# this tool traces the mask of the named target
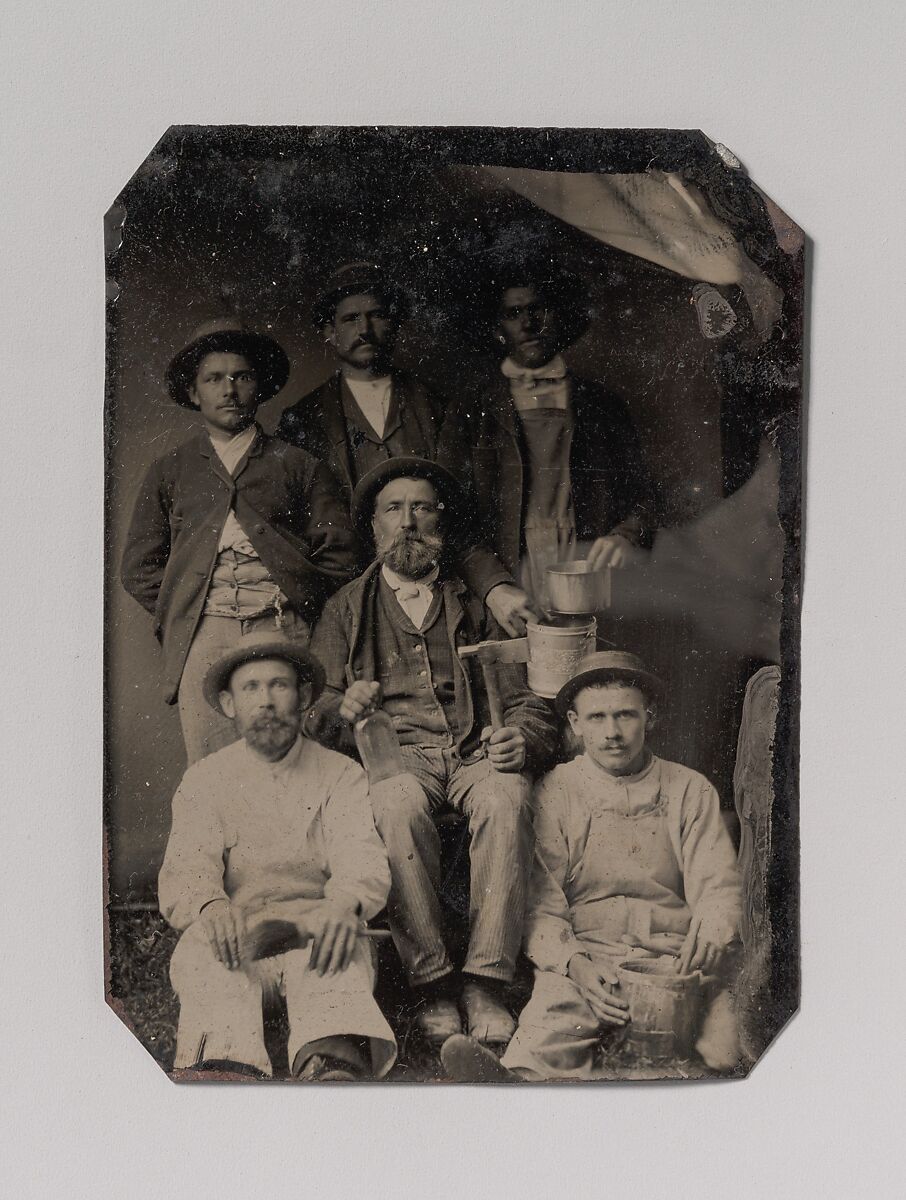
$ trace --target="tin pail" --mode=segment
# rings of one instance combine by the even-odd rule
[[[587,559],[559,562],[547,568],[547,585],[548,601],[552,611],[565,614],[590,615],[608,607],[610,602],[610,587],[609,570],[593,568]]]
[[[621,992],[629,1007],[630,1025],[628,1046],[651,1061],[664,1061],[671,1058],[688,1059],[692,1053],[699,1020],[702,997],[701,975],[697,972],[685,975],[675,974],[674,958],[640,959],[622,962],[617,969]]]
[[[596,651],[596,621],[593,617],[584,622],[562,626],[527,623],[528,655],[527,672],[529,688],[536,694],[547,699],[555,698],[561,687],[573,676],[582,658]]]

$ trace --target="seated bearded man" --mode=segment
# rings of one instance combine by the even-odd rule
[[[557,706],[584,747],[584,753],[552,770],[539,785],[535,810],[536,859],[526,917],[524,948],[536,969],[534,989],[501,1065],[470,1040],[456,1037],[443,1047],[442,1058],[450,1074],[462,1080],[520,1078],[533,1080],[596,1077],[596,1056],[603,1039],[628,1024],[628,1004],[621,994],[617,966],[627,960],[660,958],[660,965],[680,975],[701,971],[706,998],[695,1047],[707,1067],[724,1072],[736,1067],[741,1053],[731,992],[740,917],[740,881],[734,849],[720,813],[718,795],[702,774],[652,755],[645,742],[655,719],[655,698],[661,691],[660,681],[632,654],[607,650],[587,657],[557,696]]]
[[[180,1002],[175,1068],[223,1069],[262,1077],[273,1073],[264,1040],[263,1003],[270,991],[285,995],[289,1023],[288,1060],[293,1075],[308,1080],[345,1080],[386,1074],[395,1059],[395,1040],[374,999],[375,961],[364,923],[384,906],[390,882],[386,853],[374,827],[364,771],[348,759],[301,737],[302,711],[319,694],[324,678],[320,663],[300,645],[257,634],[213,664],[203,686],[208,702],[234,721],[240,739],[188,769],[174,797],[172,826],[159,883],[160,910],[181,936],[171,961],[171,980]],[[266,918],[296,935],[260,957],[251,933]]]
[[[378,466],[361,480],[354,495],[353,518],[361,533],[373,535],[378,558],[360,577],[340,590],[326,605],[311,644],[325,665],[327,683],[305,726],[311,735],[354,753],[353,724],[380,705],[391,716],[400,744],[405,773],[371,788],[376,825],[388,849],[393,881],[388,906],[391,931],[410,984],[418,993],[417,1022],[428,1044],[437,1047],[462,1028],[458,998],[470,1033],[489,1045],[504,1046],[515,1028],[503,994],[514,973],[531,862],[530,772],[542,767],[555,749],[556,727],[548,706],[527,690],[524,665],[499,669],[504,726],[492,732],[486,693],[474,662],[460,660],[458,648],[503,635],[479,598],[470,593],[457,574],[450,533],[466,525],[462,495],[455,477],[431,461],[400,457]],[[464,812],[470,827],[470,932],[461,988],[444,939],[440,900],[440,841],[434,818],[444,807]]]

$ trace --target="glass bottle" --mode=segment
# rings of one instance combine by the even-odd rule
[[[360,758],[372,784],[405,772],[399,741],[391,719],[385,711],[379,709],[354,723],[354,735]]]

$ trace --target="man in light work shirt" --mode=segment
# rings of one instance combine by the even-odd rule
[[[259,635],[248,639],[213,665],[204,683],[207,700],[234,721],[241,739],[189,768],[173,799],[173,822],[159,882],[159,907],[170,924],[182,934],[171,961],[171,980],[180,1002],[175,1067],[228,1070],[268,1077],[272,1072],[263,1034],[263,999],[273,988],[285,995],[289,1021],[288,1060],[293,1074],[306,1080],[346,1080],[387,1074],[396,1056],[395,1038],[374,1000],[375,961],[362,924],[383,908],[391,882],[386,853],[374,827],[364,771],[348,758],[301,737],[302,713],[323,687],[323,670],[318,660],[297,644]],[[257,913],[278,914],[301,906],[311,942],[257,961],[248,961],[246,929]]]
[[[616,966],[625,960],[659,958],[679,975],[700,971],[705,978],[705,1005],[695,1047],[707,1067],[725,1072],[736,1066],[741,1052],[730,987],[739,931],[741,890],[734,849],[720,813],[718,796],[705,777],[679,764],[658,759],[645,744],[662,686],[635,655],[610,650],[588,656],[557,696],[557,707],[585,748],[573,761],[557,766],[540,782],[535,805],[536,860],[526,913],[524,950],[536,968],[534,990],[500,1066],[479,1047],[460,1038],[445,1046],[444,1062],[458,1078],[593,1078],[601,1037],[627,1025],[629,1007],[620,992]]]

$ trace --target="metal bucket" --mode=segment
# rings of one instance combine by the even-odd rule
[[[641,958],[622,962],[617,969],[621,993],[629,1005],[630,1025],[628,1045],[642,1056],[653,1061],[665,1061],[673,1058],[686,1059],[691,1056],[698,1026],[702,999],[702,981],[699,972],[680,976],[675,973],[675,960],[671,958],[653,959]]]
[[[578,560],[557,563],[547,568],[547,592],[551,611],[567,614],[590,615],[608,607],[610,602],[610,574],[608,569],[593,568],[588,560]]]
[[[585,622],[563,626],[527,623],[528,652],[527,673],[529,687],[535,694],[548,699],[554,698],[562,687],[573,675],[582,659],[596,650],[597,621],[593,617]]]

